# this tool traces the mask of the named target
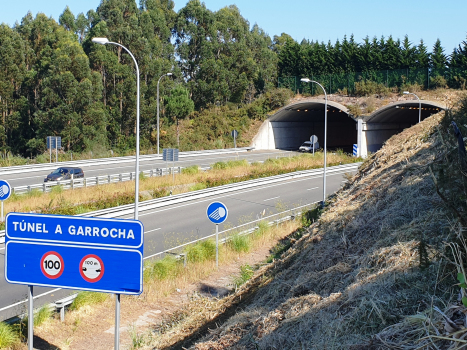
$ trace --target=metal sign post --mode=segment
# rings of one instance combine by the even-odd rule
[[[231,135],[234,139],[234,148],[236,148],[236,139],[238,136],[238,131],[234,129],[231,133]]]
[[[29,323],[33,320],[32,286],[38,286],[63,288],[112,293],[116,294],[116,321],[115,328],[116,349],[118,349],[120,306],[120,294],[139,295],[143,289],[143,226],[140,221],[132,220],[94,218],[67,216],[16,213],[9,213],[6,218],[5,231],[5,280],[10,283],[28,285],[30,290],[29,295]],[[33,328],[31,323],[28,331],[30,348],[32,350]]]
[[[56,157],[56,162],[58,162],[58,149],[61,148],[61,137],[59,136],[48,136],[46,139],[46,143],[48,150],[49,148],[50,163],[52,163],[52,149],[55,149]]]
[[[310,138],[310,142],[312,143],[313,153],[313,157],[315,153],[315,143],[319,142],[318,141],[318,137],[316,135],[312,135]]]
[[[29,284],[28,289],[28,350],[33,350],[33,336],[34,332],[33,331],[34,323],[33,302],[33,286]]]
[[[4,200],[8,199],[10,197],[11,193],[11,188],[10,184],[6,181],[4,180],[0,180],[0,191],[1,211],[1,222],[4,222]]]
[[[226,220],[228,216],[228,209],[223,203],[219,202],[213,202],[208,206],[207,211],[207,216],[210,221],[216,224],[216,268],[218,268],[219,256],[219,250],[218,229],[218,225]]]
[[[173,176],[173,182],[175,182],[174,174],[175,162],[179,160],[179,149],[175,149],[170,148],[166,149],[163,149],[163,161],[166,161],[166,170],[168,167],[168,162],[171,161],[173,162],[172,174]]]

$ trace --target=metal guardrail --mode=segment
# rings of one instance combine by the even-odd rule
[[[0,167],[0,175],[14,174],[19,173],[29,172],[32,170],[37,171],[54,169],[63,166],[91,166],[98,165],[115,164],[127,162],[135,160],[135,156],[126,156],[124,157],[117,157],[83,160],[49,163],[34,164],[5,167]],[[212,155],[233,153],[250,151],[254,149],[254,147],[241,147],[243,148],[223,149],[214,150],[194,151],[182,152],[179,154],[179,158],[187,158],[205,155]],[[140,155],[140,161],[162,160],[162,154],[153,154],[151,155]]]
[[[22,194],[37,190],[44,192],[50,192],[53,187],[60,186],[65,190],[82,188],[95,186],[99,185],[115,183],[129,181],[133,181],[135,178],[135,172],[124,173],[98,176],[74,179],[49,182],[45,182],[41,184],[37,184],[24,186],[17,186],[12,188],[12,192],[18,194]],[[159,168],[142,171],[139,173],[146,177],[162,176],[175,173],[176,174],[181,173],[181,170],[185,167],[171,167],[167,168]],[[205,170],[205,168],[200,168],[201,170]]]

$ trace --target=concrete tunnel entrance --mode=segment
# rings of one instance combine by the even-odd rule
[[[378,109],[370,115],[356,118],[350,114],[347,108],[343,105],[333,101],[328,101],[328,125],[327,146],[328,150],[342,149],[345,153],[352,153],[354,143],[358,145],[358,155],[366,157],[369,152],[375,152],[381,148],[384,142],[392,136],[417,123],[419,116],[419,101],[403,101],[392,103]],[[254,138],[251,145],[257,149],[272,149],[297,150],[303,142],[309,140],[311,135],[318,136],[320,147],[324,147],[324,111],[325,101],[321,99],[308,99],[284,107],[265,121]],[[441,103],[421,100],[421,121],[446,108]]]
[[[297,150],[304,141],[308,141],[312,135],[317,135],[320,147],[324,147],[324,100],[320,99],[310,99],[305,101],[292,104],[282,108],[275,114],[265,121],[253,141],[253,146],[257,149],[272,149]],[[327,148],[331,150],[339,148],[351,154],[353,145],[357,143],[357,121],[349,116],[347,108],[340,104],[332,101],[328,101],[328,123]]]

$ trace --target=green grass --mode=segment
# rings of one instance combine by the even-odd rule
[[[199,173],[199,167],[197,165],[193,165],[182,169],[182,174],[185,174],[194,175]]]
[[[19,333],[15,331],[14,327],[6,323],[2,322],[0,322],[0,349],[6,349],[10,348],[15,345],[20,343],[20,338]]]
[[[216,246],[214,240],[204,240],[187,247],[185,251],[187,255],[187,260],[190,262],[201,262],[209,260],[214,260],[216,253]]]
[[[167,256],[162,259],[154,262],[150,262],[145,265],[144,278],[147,282],[148,279],[152,280],[156,279],[157,280],[162,280],[171,277],[176,277],[177,273],[183,264],[179,261],[178,261],[172,256]]]
[[[34,326],[39,326],[48,320],[52,317],[53,313],[52,309],[50,308],[46,305],[45,304],[42,308],[37,311],[34,315]]]
[[[99,303],[103,302],[108,299],[109,295],[109,294],[93,292],[85,291],[81,291],[83,292],[79,292],[77,296],[74,300],[70,307],[71,310],[76,310],[86,305],[98,304]]]
[[[248,235],[244,235],[234,234],[228,242],[229,246],[233,251],[240,252],[248,252],[251,248],[251,239]]]
[[[205,189],[207,188],[206,184],[202,183],[198,183],[194,185],[189,188],[189,191],[193,191]]]
[[[253,276],[254,272],[253,268],[248,264],[247,264],[240,266],[240,276],[234,279],[234,283],[236,287],[237,288],[245,283]]]

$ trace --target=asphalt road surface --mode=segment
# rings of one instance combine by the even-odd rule
[[[215,226],[206,218],[206,207],[213,201],[221,201],[227,206],[229,213],[227,221],[219,226],[219,231],[234,226],[257,219],[264,213],[266,215],[284,211],[298,206],[316,202],[322,200],[322,175],[315,175],[302,178],[285,180],[280,182],[237,191],[196,200],[188,200],[182,204],[170,205],[152,210],[140,211],[139,218],[144,225],[145,241],[144,256],[149,256],[175,246],[215,233]],[[8,284],[2,276],[0,280],[0,320],[9,318],[25,312],[27,304],[23,302],[27,296],[27,286]],[[51,293],[51,288],[34,287],[34,295],[47,294],[36,299],[35,307],[60,299],[70,294],[70,290],[55,290]],[[332,173],[327,176],[327,193],[331,194],[341,187],[345,181],[343,174],[349,171],[343,171],[339,173]],[[0,247],[0,270],[3,277],[4,271],[4,247],[3,243]],[[119,217],[132,219],[133,215]],[[8,307],[15,303],[19,303],[14,307]]]
[[[197,165],[201,167],[207,167],[219,161],[225,161],[241,159],[246,159],[250,162],[259,161],[263,161],[269,158],[273,158],[297,154],[296,152],[292,152],[277,150],[265,150],[263,151],[254,151],[213,155],[202,155],[185,158],[180,158],[179,162],[175,162],[175,167],[187,167],[193,165]],[[124,173],[134,172],[135,168],[135,160],[129,160],[131,161],[114,164],[94,165],[90,166],[82,165],[76,165],[82,168],[86,177],[91,177]],[[43,183],[44,178],[52,171],[48,170],[37,170],[31,169],[30,172],[6,175],[0,174],[1,179],[8,181],[11,187],[33,185]],[[141,157],[140,162],[140,171],[149,170],[159,168],[165,168],[167,164],[161,160],[145,160]],[[169,162],[169,167],[173,165]]]

